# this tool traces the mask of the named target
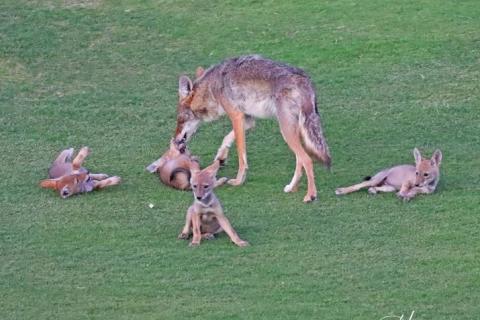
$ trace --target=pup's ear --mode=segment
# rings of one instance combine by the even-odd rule
[[[40,182],[40,186],[43,188],[55,189],[56,191],[58,184],[58,180],[54,179],[45,179]]]
[[[219,160],[215,160],[211,165],[204,169],[209,175],[216,176],[217,173],[220,167],[220,162]]]
[[[196,71],[195,75],[196,73],[196,78],[200,78],[204,73],[205,72],[204,67],[203,69],[200,65],[199,67],[197,67]]]
[[[442,153],[438,148],[433,154],[431,160],[432,165],[440,166],[440,165],[442,161],[443,155],[442,157]]]
[[[193,86],[192,82],[189,77],[182,75],[179,79],[179,96],[181,99],[185,98],[189,95],[191,91]]]
[[[420,153],[418,149],[416,148],[414,148],[413,153],[415,159],[415,163],[417,164],[421,162],[422,158]]]

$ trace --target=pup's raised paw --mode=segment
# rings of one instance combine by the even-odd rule
[[[90,154],[91,152],[89,147],[87,146],[85,146],[81,148],[79,152],[80,153],[84,155],[85,156],[91,155]]]

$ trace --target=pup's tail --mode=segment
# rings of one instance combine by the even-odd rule
[[[181,173],[186,175],[186,180],[190,182],[191,174],[190,170],[189,170],[185,168],[180,167],[175,169],[171,172],[170,178],[170,182],[175,181],[177,177],[178,176],[176,175]]]

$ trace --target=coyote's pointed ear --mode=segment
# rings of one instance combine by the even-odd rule
[[[417,164],[421,162],[422,158],[420,152],[417,148],[414,148],[413,153],[415,159],[415,163]]]
[[[187,97],[190,93],[192,89],[193,85],[191,79],[186,76],[181,76],[179,79],[179,95],[182,99]]]
[[[40,182],[40,185],[42,188],[57,189],[58,184],[58,180],[54,179],[45,179]]]
[[[204,73],[205,72],[204,67],[203,69],[200,65],[199,67],[197,67],[196,71],[195,75],[196,73],[196,78],[200,78]]]
[[[219,160],[215,160],[211,165],[204,169],[207,173],[213,176],[217,176],[216,175],[220,167],[220,162]]]
[[[431,161],[432,165],[440,166],[442,159],[442,152],[438,149],[436,149],[432,156]]]

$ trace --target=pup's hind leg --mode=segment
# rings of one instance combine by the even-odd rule
[[[55,164],[62,164],[66,162],[70,162],[74,152],[74,149],[72,148],[68,148],[70,149],[63,150],[57,157],[54,161]]]
[[[371,187],[368,190],[368,192],[371,194],[375,194],[379,192],[395,192],[396,190],[396,188],[390,185],[381,185],[383,186]]]
[[[374,176],[368,180],[362,182],[348,187],[338,188],[335,190],[336,195],[343,195],[357,191],[364,188],[379,187],[385,179],[387,177],[388,173],[387,171],[381,171]],[[378,190],[381,191],[383,190]],[[383,191],[386,192],[388,191]]]
[[[88,147],[82,147],[77,155],[72,162],[73,170],[79,170],[81,167],[86,157],[89,155],[90,151]]]
[[[120,183],[121,182],[121,178],[117,176],[115,176],[102,180],[95,180],[94,183],[94,189],[101,189],[110,186],[116,185]]]
[[[108,178],[109,176],[106,174],[101,174],[103,173],[97,174],[90,173],[89,176],[94,180],[103,180]]]

